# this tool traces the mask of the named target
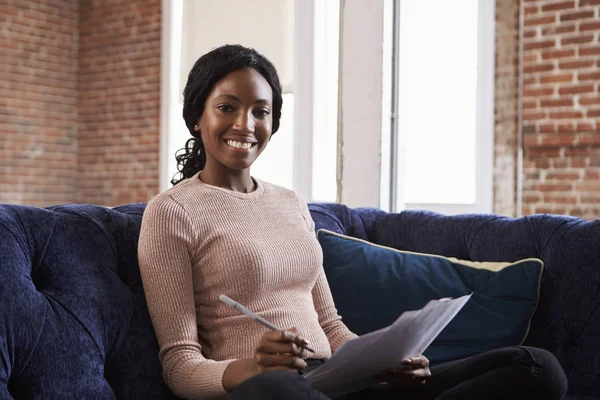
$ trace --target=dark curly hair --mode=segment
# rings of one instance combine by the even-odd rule
[[[186,142],[185,147],[176,152],[177,168],[181,179],[174,177],[170,182],[175,185],[183,180],[191,177],[204,168],[206,157],[202,140],[199,132],[195,131],[194,127],[204,111],[206,99],[216,83],[233,71],[244,68],[253,68],[264,77],[271,87],[273,96],[272,125],[272,135],[279,129],[282,103],[281,85],[275,68],[269,60],[252,48],[247,48],[240,45],[225,45],[214,49],[200,57],[195,63],[189,74],[183,94],[183,118],[192,137]]]

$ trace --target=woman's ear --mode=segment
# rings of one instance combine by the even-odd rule
[[[201,117],[198,117],[198,118],[194,126],[194,131],[199,132],[200,132],[200,129]]]

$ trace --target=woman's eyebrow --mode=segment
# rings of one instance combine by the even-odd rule
[[[227,98],[228,99],[239,103],[241,100],[237,97],[233,95],[229,94],[221,94],[223,95],[219,95],[218,98],[223,97]],[[256,103],[263,104],[268,104],[272,103],[268,100],[266,99],[258,99],[254,101],[253,104],[258,104]]]

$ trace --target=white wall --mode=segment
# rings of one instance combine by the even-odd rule
[[[187,79],[187,75],[197,58],[214,48],[224,44],[240,44],[247,47],[252,47],[267,57],[276,67],[284,93],[290,92],[293,84],[294,24],[294,0],[228,0],[224,1],[210,0],[183,0],[183,29],[186,34],[182,37],[182,52],[180,92],[182,92]]]

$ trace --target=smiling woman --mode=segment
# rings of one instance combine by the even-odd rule
[[[139,261],[148,307],[159,343],[165,381],[178,396],[185,398],[224,396],[230,391],[248,399],[247,393],[236,389],[241,383],[262,372],[284,370],[296,372],[306,366],[300,346],[310,341],[317,359],[326,359],[342,343],[356,336],[343,324],[335,309],[322,265],[322,254],[306,202],[293,191],[253,178],[249,170],[279,127],[282,103],[281,88],[275,68],[266,58],[252,49],[236,45],[226,45],[215,49],[199,58],[190,72],[184,92],[183,118],[192,137],[187,143],[183,154],[177,156],[182,179],[174,181],[175,186],[150,200],[144,214],[139,242]],[[225,294],[250,306],[257,313],[288,332],[267,332],[252,320],[237,314],[219,301],[219,294]],[[318,399],[324,396],[311,389]]]
[[[282,103],[281,89],[275,68],[266,58],[252,49],[236,45],[226,45],[215,49],[200,58],[191,70],[184,92],[183,117],[192,137],[186,145],[185,153],[177,157],[183,177],[175,186],[155,196],[145,208],[139,239],[138,257],[149,313],[157,336],[165,381],[178,396],[184,398],[210,398],[230,396],[230,400],[277,399],[303,400],[328,398],[300,377],[301,371],[323,365],[342,344],[357,337],[342,321],[336,309],[323,267],[323,251],[315,234],[315,225],[305,200],[293,191],[252,177],[250,169],[279,127]],[[358,392],[344,394],[344,399],[379,399],[407,397],[457,399],[561,399],[566,390],[566,378],[556,359],[549,353],[539,349],[508,347],[429,367],[429,361],[424,355],[415,355],[400,362],[397,367],[375,376],[383,382]],[[221,294],[229,296],[285,331],[268,331],[261,325],[230,308],[219,300]],[[500,390],[506,381],[520,382],[518,393]],[[314,350],[309,359],[303,347],[309,344]]]

